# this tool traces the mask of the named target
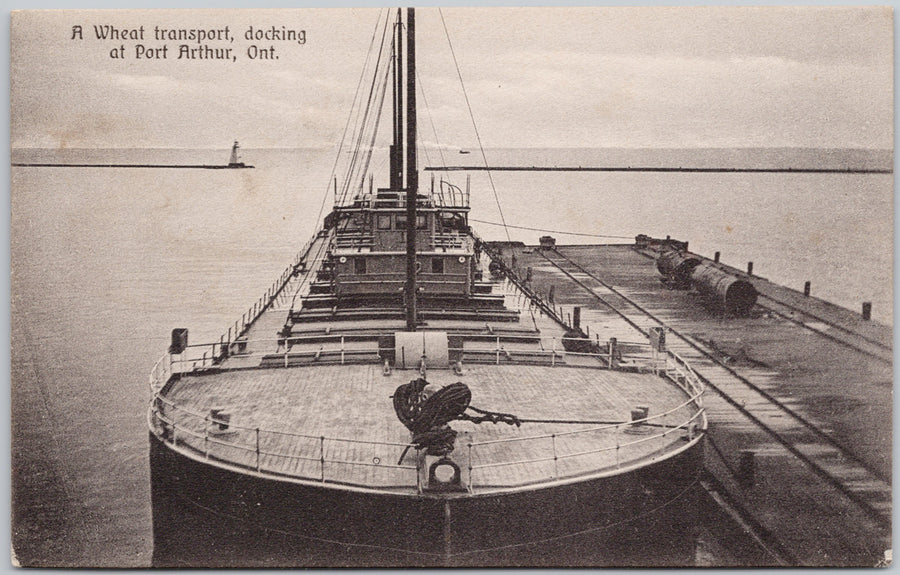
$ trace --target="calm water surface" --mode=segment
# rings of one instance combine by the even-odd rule
[[[148,370],[167,347],[171,328],[188,327],[192,343],[214,340],[269,286],[314,229],[328,181],[332,153],[303,150],[246,150],[245,161],[256,166],[254,170],[222,170],[16,167],[12,169],[12,323],[14,542],[21,561],[27,565],[147,566],[152,554],[147,432]],[[709,256],[721,250],[723,262],[743,268],[751,259],[758,274],[799,289],[811,279],[814,294],[857,311],[863,301],[872,301],[876,320],[891,324],[892,230],[892,175],[875,174],[496,173],[493,177],[507,223],[537,228],[630,237],[640,233],[690,240],[692,251]],[[777,162],[782,157],[702,156],[695,153],[565,151],[489,152],[491,163],[586,165],[611,162],[621,165],[700,165],[704,162]],[[13,161],[224,163],[228,152],[150,150],[45,152],[16,150]],[[473,218],[497,222],[501,218],[484,172],[472,175]],[[506,239],[501,227],[475,224],[485,239]],[[533,243],[544,233],[510,229],[511,238]],[[606,240],[556,234],[559,243],[598,243]],[[809,162],[846,160],[813,155],[801,158]],[[465,187],[465,177],[454,173],[454,183]]]

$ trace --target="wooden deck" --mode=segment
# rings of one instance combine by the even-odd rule
[[[177,425],[177,442],[201,455],[269,473],[376,488],[416,488],[415,451],[397,464],[411,435],[395,416],[390,397],[397,387],[417,377],[419,372],[398,370],[385,377],[379,364],[337,365],[226,371],[217,374],[184,376],[165,395],[176,406],[161,411]],[[548,423],[523,423],[521,427],[487,423],[455,422],[450,425],[459,432],[453,458],[464,471],[464,482],[480,488],[510,488],[646,462],[685,445],[686,429],[675,429],[663,437],[661,433],[687,421],[697,411],[693,405],[677,408],[687,400],[686,392],[657,375],[563,366],[471,365],[461,377],[448,370],[428,370],[427,380],[445,385],[459,380],[471,387],[474,407],[513,414],[523,419],[622,422],[619,426]],[[649,407],[651,417],[675,408],[675,412],[640,429],[627,424],[636,405]],[[230,414],[230,432],[207,434],[210,409],[221,409]],[[517,440],[483,445],[476,444],[497,440]],[[257,462],[257,430],[260,455]],[[475,469],[469,477],[470,462]]]

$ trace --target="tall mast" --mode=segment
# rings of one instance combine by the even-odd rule
[[[403,97],[402,34],[402,9],[398,8],[394,37],[395,42],[393,76],[393,143],[390,148],[390,189],[398,190],[403,188]]]
[[[407,98],[407,125],[406,129],[407,141],[406,181],[407,245],[406,318],[407,330],[415,332],[417,320],[416,289],[416,232],[417,228],[416,207],[418,193],[418,177],[416,163],[416,132],[415,37],[415,15],[414,8],[407,8],[407,68],[406,72]]]

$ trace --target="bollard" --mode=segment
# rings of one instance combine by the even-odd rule
[[[640,421],[635,425],[641,425],[647,423],[640,420],[646,420],[649,415],[649,407],[645,406],[637,406],[631,409],[631,421],[633,422]]]
[[[721,255],[719,251],[716,251],[714,255],[714,261],[715,263],[719,263],[720,261],[720,255]]]
[[[580,325],[581,307],[576,306],[573,308],[572,325],[573,329],[578,330],[580,329]]]
[[[755,483],[755,472],[756,468],[755,453],[749,450],[741,450],[740,455],[738,473],[738,481],[742,488],[746,489],[752,487]]]
[[[752,262],[748,262],[747,267],[747,275],[753,276],[753,262],[751,261]]]
[[[872,303],[870,302],[863,302],[862,307],[862,318],[865,320],[871,320],[871,315]]]
[[[810,281],[806,281],[804,285],[804,296],[808,297],[810,295],[811,287],[811,283]]]
[[[231,414],[227,412],[222,408],[212,408],[207,419],[211,422],[208,428],[208,433],[213,434],[223,434],[229,432]]]

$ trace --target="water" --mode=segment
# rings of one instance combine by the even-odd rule
[[[146,420],[148,371],[165,350],[172,327],[188,327],[192,343],[214,340],[269,286],[313,230],[330,175],[332,152],[312,150],[245,150],[244,159],[254,170],[12,168],[12,324],[14,540],[20,560],[27,565],[144,567],[151,563],[152,539]],[[873,174],[496,173],[493,177],[507,222],[526,227],[632,237],[639,233],[690,240],[692,250],[705,255],[721,250],[723,261],[742,268],[751,259],[758,274],[798,288],[811,279],[814,294],[853,309],[872,300],[874,319],[891,323],[892,231],[892,175]],[[786,152],[676,151],[488,150],[491,163],[582,165],[699,165],[703,162],[762,165],[799,160],[832,166],[844,162],[890,163],[889,154],[795,152],[789,159]],[[225,163],[228,151],[118,150],[13,150],[13,162]],[[500,221],[485,173],[472,178],[473,218]],[[485,239],[506,239],[502,228],[478,224],[477,229]],[[534,243],[543,232],[510,229],[510,238]],[[560,243],[598,242],[606,240],[556,234]],[[452,174],[456,184],[465,186],[464,175]],[[477,150],[463,160],[477,162]]]

